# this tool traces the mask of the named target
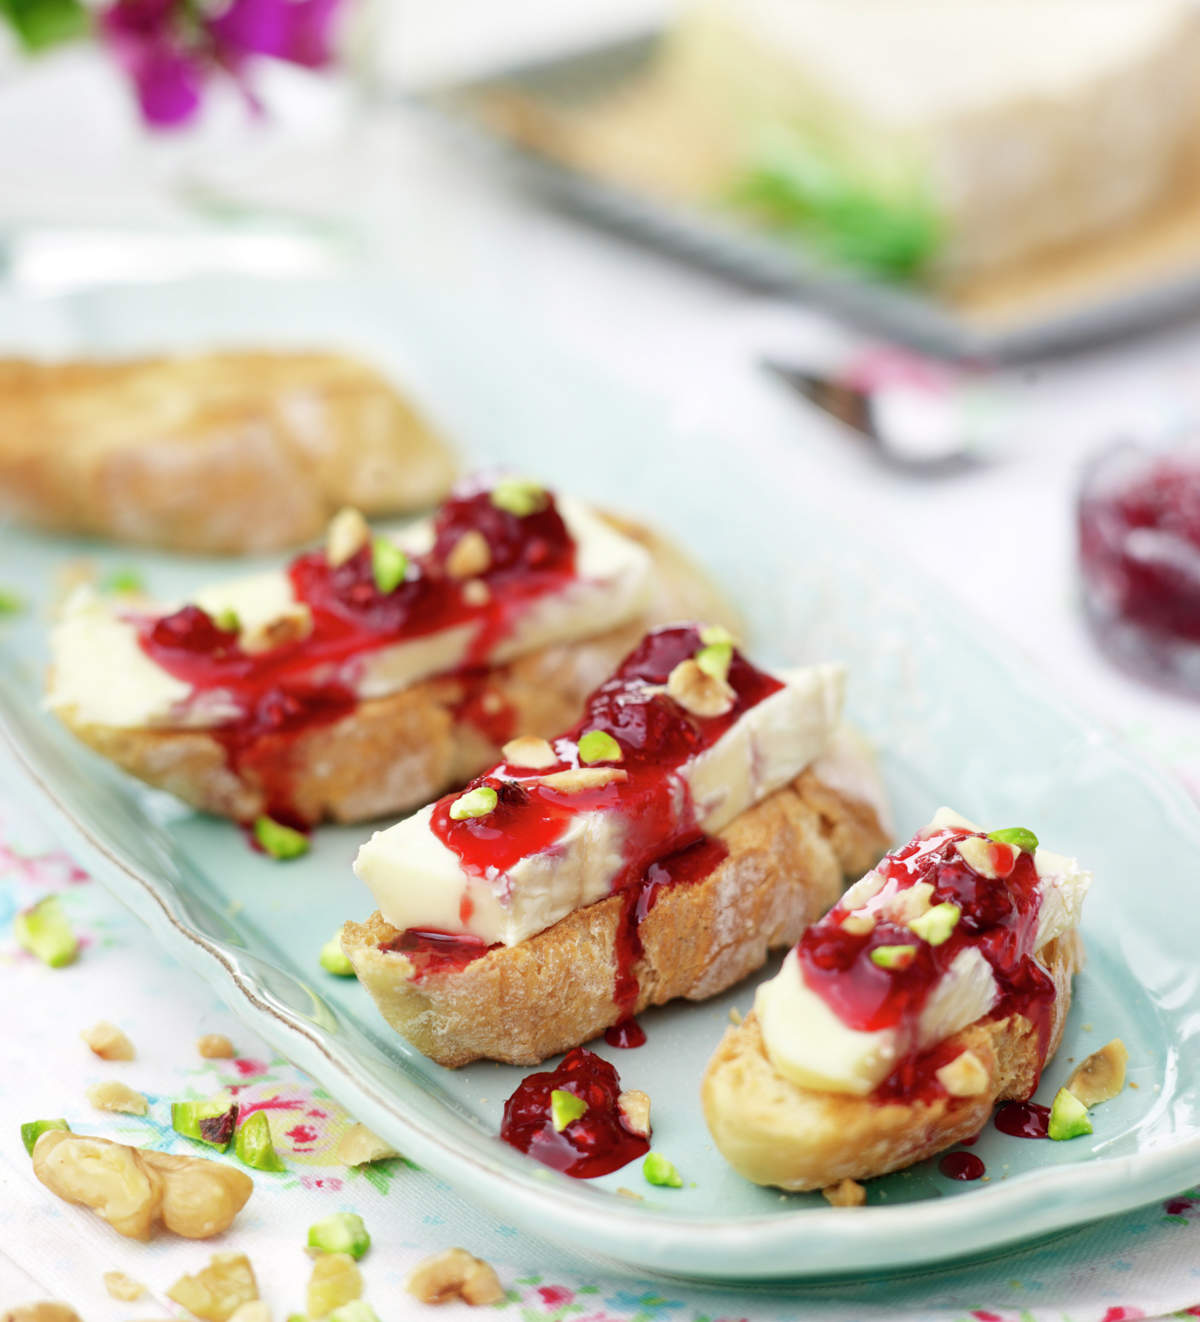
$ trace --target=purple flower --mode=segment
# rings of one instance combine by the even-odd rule
[[[331,63],[334,24],[341,0],[232,0],[214,12],[193,0],[114,0],[100,15],[100,30],[134,84],[143,115],[153,127],[175,127],[191,120],[199,108],[205,83],[214,70],[234,76],[252,107],[258,108],[245,72],[255,56],[273,57],[314,69]]]

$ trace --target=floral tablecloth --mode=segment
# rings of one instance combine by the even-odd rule
[[[144,929],[62,851],[30,790],[0,753],[0,964],[5,1007],[0,1056],[0,1306],[53,1297],[71,1303],[86,1322],[125,1322],[186,1316],[164,1293],[181,1275],[204,1267],[214,1249],[247,1253],[273,1318],[303,1312],[310,1262],[304,1247],[309,1224],[336,1211],[356,1211],[364,1218],[374,1242],[362,1264],[366,1297],[383,1321],[476,1315],[461,1304],[430,1312],[403,1290],[404,1277],[416,1261],[434,1250],[458,1244],[494,1263],[507,1292],[494,1310],[521,1322],[729,1322],[745,1320],[925,1318],[948,1322],[1120,1322],[1170,1313],[1200,1317],[1200,1190],[987,1263],[894,1279],[885,1286],[861,1282],[776,1289],[705,1290],[672,1282],[629,1279],[604,1265],[526,1236],[461,1201],[445,1183],[399,1159],[349,1170],[335,1161],[332,1150],[351,1119],[329,1095],[244,1029],[201,980],[154,949]],[[229,1232],[205,1244],[162,1235],[147,1245],[122,1238],[92,1214],[54,1199],[35,1179],[18,1133],[22,1121],[63,1115],[75,1130],[170,1151],[196,1151],[170,1128],[170,1100],[209,1096],[223,1088],[235,1089],[241,1107],[265,1111],[287,1171],[255,1174],[255,1193]],[[71,967],[52,971],[18,949],[11,933],[16,911],[50,893],[58,893],[81,938],[81,955]],[[97,1111],[84,1098],[88,1085],[113,1077],[146,1094],[151,1109],[145,1118]],[[117,1023],[136,1044],[137,1058],[127,1063],[100,1061],[79,1038],[99,1018]],[[148,1287],[143,1300],[122,1304],[107,1297],[102,1276],[120,1269]],[[201,1060],[194,1042],[204,1033],[226,1033],[238,1051],[232,1060]]]

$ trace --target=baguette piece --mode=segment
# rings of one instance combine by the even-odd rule
[[[470,717],[470,708],[483,703],[510,713],[513,730],[548,737],[573,721],[586,695],[603,681],[649,626],[682,617],[702,617],[736,626],[735,614],[704,574],[673,543],[644,527],[609,514],[604,519],[649,550],[654,564],[652,597],[642,617],[589,639],[546,647],[488,671],[484,683],[452,674],[431,678],[381,698],[362,700],[343,718],[299,734],[261,736],[234,761],[228,755],[217,728],[126,728],[83,723],[70,708],[57,707],[57,714],[79,739],[142,781],[172,793],[198,809],[246,822],[269,810],[270,795],[286,785],[290,814],[303,822],[351,822],[410,811],[471,778],[499,757],[499,748]]]
[[[352,358],[331,353],[226,351],[183,357],[53,363],[0,359],[0,513],[46,528],[180,550],[239,554],[285,547],[319,536],[332,513],[347,504],[381,515],[430,507],[444,496],[454,478],[455,461],[447,445],[414,405],[382,375]]]
[[[633,968],[640,989],[633,1013],[681,997],[697,1001],[718,994],[762,965],[770,948],[794,943],[803,928],[838,898],[845,877],[872,865],[888,842],[875,807],[824,784],[810,767],[787,786],[741,814],[720,835],[730,853],[701,881],[664,889],[638,929],[644,952]],[[484,1057],[527,1067],[594,1037],[628,1013],[613,1000],[616,947],[623,918],[624,897],[615,894],[576,911],[534,936],[510,946],[497,946],[459,970],[429,972],[416,980],[408,955],[385,948],[401,934],[376,912],[366,923],[346,923],[341,942],[359,977],[392,1027],[439,1064],[455,1068]]]
[[[1022,1014],[978,1021],[947,1040],[950,1045],[972,1051],[987,1071],[987,1086],[976,1096],[954,1097],[944,1094],[884,1103],[874,1098],[805,1089],[780,1075],[767,1057],[758,1017],[751,1011],[740,1026],[727,1030],[706,1070],[700,1090],[704,1115],[718,1148],[738,1173],[756,1183],[796,1191],[821,1189],[845,1179],[862,1180],[907,1167],[979,1132],[997,1102],[1029,1097],[1041,1073],[1037,1029]],[[1038,955],[1055,984],[1047,1059],[1058,1049],[1070,1006],[1072,977],[1083,964],[1082,942],[1074,929],[1048,943]]]

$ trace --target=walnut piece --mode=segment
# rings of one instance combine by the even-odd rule
[[[242,1306],[259,1298],[257,1283],[251,1264],[244,1253],[223,1252],[212,1255],[208,1266],[197,1273],[181,1277],[167,1291],[168,1297],[205,1322],[228,1322]]]
[[[491,591],[486,582],[479,578],[470,578],[462,586],[461,595],[464,602],[468,605],[474,607],[481,607],[487,604],[491,599]]]
[[[458,540],[448,554],[445,561],[446,572],[452,577],[458,579],[473,578],[488,571],[492,560],[491,551],[485,536],[477,529],[470,529]]]
[[[532,736],[520,736],[505,743],[502,749],[502,756],[507,764],[524,768],[541,769],[555,765],[558,759],[551,745],[547,740]]]
[[[822,1190],[823,1197],[834,1207],[847,1207],[862,1206],[866,1200],[866,1191],[863,1185],[851,1179],[846,1178],[836,1184],[828,1186]]]
[[[272,1322],[268,1306],[261,1299],[254,1299],[239,1305],[228,1322]]]
[[[1128,1053],[1123,1041],[1117,1037],[1089,1056],[1077,1066],[1066,1086],[1068,1090],[1087,1108],[1115,1098],[1124,1089]]]
[[[132,1301],[142,1298],[147,1292],[146,1287],[140,1282],[119,1271],[104,1272],[103,1279],[106,1291],[111,1298],[122,1301]]]
[[[980,875],[988,879],[996,879],[999,875],[995,866],[994,844],[979,836],[970,836],[956,843],[956,850],[970,866]]]
[[[346,1166],[353,1167],[400,1156],[393,1148],[362,1124],[354,1123],[344,1132],[339,1140],[334,1153],[335,1159]]]
[[[370,529],[362,513],[354,507],[345,507],[338,512],[329,523],[326,536],[326,557],[329,565],[336,568],[351,559],[370,540]]]
[[[167,1229],[186,1238],[206,1238],[226,1230],[252,1193],[254,1183],[243,1171],[200,1158],[162,1153],[61,1130],[49,1130],[40,1136],[33,1150],[34,1176],[57,1196],[93,1209],[123,1235],[144,1240],[150,1238],[159,1220]]]
[[[0,1317],[3,1322],[82,1322],[78,1314],[67,1304],[56,1301],[38,1301],[9,1308]]]
[[[310,608],[305,603],[297,603],[272,619],[257,623],[240,631],[239,642],[242,650],[250,654],[262,653],[292,643],[301,641],[313,631],[313,621]]]
[[[984,1064],[974,1052],[966,1050],[936,1071],[936,1077],[948,1094],[954,1097],[970,1097],[982,1095],[989,1088],[990,1076]]]
[[[723,715],[732,709],[736,695],[728,682],[703,670],[694,658],[688,658],[676,665],[668,677],[667,693],[689,712],[700,717],[713,717]]]
[[[843,917],[840,923],[842,930],[852,935],[866,935],[873,931],[876,925],[876,920],[872,915],[865,913],[851,913]]]
[[[422,1302],[433,1306],[460,1300],[471,1306],[487,1306],[497,1302],[505,1296],[499,1279],[490,1264],[473,1256],[463,1248],[456,1247],[428,1257],[416,1265],[407,1277],[406,1290]]]
[[[197,1039],[196,1048],[200,1056],[207,1059],[232,1059],[236,1053],[233,1044],[227,1036],[219,1034],[206,1034]]]
[[[623,782],[628,779],[628,773],[620,768],[573,768],[538,778],[540,784],[563,793],[573,794],[587,790],[601,788],[611,783]]]
[[[361,1297],[363,1281],[361,1273],[353,1257],[346,1253],[324,1253],[314,1261],[307,1292],[307,1313],[310,1318],[323,1318],[335,1309]]]
[[[99,1021],[91,1027],[81,1032],[81,1037],[93,1052],[102,1059],[128,1061],[134,1059],[136,1054],[133,1044],[123,1031],[107,1021]]]
[[[627,1090],[620,1093],[618,1099],[618,1107],[625,1126],[630,1132],[644,1138],[649,1138],[651,1133],[650,1114],[650,1099],[645,1092],[638,1090]]]
[[[146,1115],[149,1109],[146,1097],[128,1086],[116,1080],[109,1080],[92,1085],[86,1089],[86,1097],[97,1109],[140,1115]]]

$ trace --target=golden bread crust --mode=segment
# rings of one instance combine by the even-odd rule
[[[701,881],[665,888],[638,929],[645,953],[634,967],[640,989],[634,1012],[681,997],[700,1000],[719,993],[762,965],[770,948],[788,945],[838,898],[846,875],[858,875],[875,863],[888,842],[872,807],[840,796],[805,771],[790,785],[743,813],[720,834],[730,851],[723,862]],[[530,1066],[591,1038],[618,1021],[623,1013],[613,1000],[616,944],[625,901],[613,896],[576,911],[539,934],[510,947],[498,947],[461,969],[410,980],[411,964],[405,955],[380,949],[399,934],[377,912],[363,924],[347,923],[342,943],[361,980],[392,1027],[437,1063],[455,1068],[481,1057]]]
[[[198,809],[246,822],[267,810],[272,791],[285,791],[291,810],[300,820],[352,822],[410,811],[471,778],[499,759],[499,749],[464,713],[463,704],[469,697],[473,708],[488,697],[511,714],[511,732],[550,737],[573,724],[587,695],[605,679],[652,625],[691,617],[735,625],[730,609],[701,572],[672,544],[646,529],[608,515],[617,528],[646,547],[654,561],[654,592],[644,617],[581,642],[547,647],[489,672],[484,688],[455,676],[436,677],[382,698],[361,701],[343,718],[296,735],[264,735],[233,766],[218,736],[208,729],[107,727],[78,722],[69,709],[56,712],[78,738],[137,778],[172,793]]]
[[[908,1166],[980,1131],[998,1100],[1028,1097],[1036,1084],[1039,1068],[1037,1030],[1023,1015],[975,1022],[949,1040],[974,1052],[988,1073],[988,1086],[982,1094],[970,1097],[937,1096],[911,1101],[881,1103],[872,1099],[805,1089],[778,1074],[766,1055],[760,1026],[753,1012],[738,1027],[727,1030],[707,1068],[700,1091],[705,1118],[719,1150],[739,1173],[753,1182],[797,1191],[821,1189],[845,1179],[863,1180]],[[1073,931],[1049,943],[1039,956],[1056,986],[1047,1061],[1059,1047],[1071,1001],[1072,977],[1082,964],[1083,952],[1078,932]]]
[[[348,357],[323,353],[229,352],[184,357],[52,364],[0,359],[0,512],[43,527],[174,549],[223,553],[271,550],[317,537],[338,507],[353,505],[373,515],[430,507],[444,496],[454,478],[455,460],[445,442],[404,396],[379,373]]]

